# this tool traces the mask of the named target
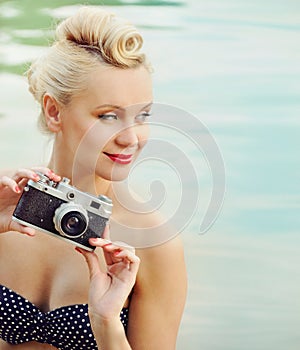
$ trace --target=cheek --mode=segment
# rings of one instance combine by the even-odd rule
[[[84,121],[80,114],[74,113],[72,111],[67,114],[64,114],[62,120],[62,127],[61,127],[63,143],[67,145],[70,150],[75,153],[78,147],[86,143],[86,140],[90,130],[92,130],[94,123],[88,123]]]
[[[138,128],[137,132],[139,143],[139,145],[142,149],[147,142],[150,136],[150,126],[146,124],[136,127]]]
[[[73,143],[73,148],[75,165],[82,166],[90,168],[95,166],[102,151],[112,138],[114,134],[113,130],[108,130],[102,126],[98,122],[94,123],[84,130],[82,130],[82,134],[78,133],[76,142]]]
[[[116,131],[111,128],[104,128],[103,125],[99,124],[99,121],[96,121],[86,129],[86,131],[82,133],[81,137],[78,141],[78,147],[83,148],[90,153],[98,153],[109,143],[113,140]]]

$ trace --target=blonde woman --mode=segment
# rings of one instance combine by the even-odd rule
[[[131,167],[147,140],[149,130],[147,125],[152,101],[151,68],[141,50],[142,38],[135,28],[116,16],[101,9],[84,7],[57,26],[56,40],[43,57],[34,62],[28,72],[29,89],[41,108],[40,121],[41,129],[54,136],[53,151],[48,168],[23,169],[0,177],[0,349],[97,349],[148,349],[175,349],[177,336],[186,296],[186,276],[182,245],[178,237],[169,240],[163,238],[177,235],[166,231],[166,226],[157,212],[135,213],[121,203],[113,184],[126,179]],[[111,233],[126,242],[131,233],[138,233],[141,241],[149,234],[161,235],[161,244],[136,250],[127,244],[111,242],[108,225],[102,238],[90,239],[90,244],[96,247],[95,253],[79,248],[11,220],[12,213],[28,180],[39,181],[40,173],[45,174],[55,182],[66,176],[79,190],[96,195],[102,194],[111,198],[114,204],[110,224]],[[122,187],[122,196],[131,201],[129,191]]]

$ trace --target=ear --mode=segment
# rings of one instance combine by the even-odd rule
[[[46,93],[43,98],[43,109],[45,117],[46,123],[50,131],[56,133],[60,131],[61,127],[61,108],[55,98],[50,95],[50,94]]]

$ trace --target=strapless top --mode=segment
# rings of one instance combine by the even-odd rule
[[[11,344],[19,344],[32,341],[49,344],[61,350],[65,350],[69,349],[76,350],[87,349],[94,350],[98,349],[91,327],[88,312],[88,304],[79,304],[61,307],[44,313],[40,310],[32,303],[7,287],[0,285],[0,338]],[[121,321],[126,329],[128,321],[128,308],[123,308],[120,317]]]

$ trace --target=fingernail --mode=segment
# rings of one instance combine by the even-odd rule
[[[19,186],[15,186],[14,190],[15,188],[15,192],[20,193],[21,192],[21,188],[20,190]]]
[[[105,239],[101,238],[103,239],[101,239],[103,243],[106,243],[101,247],[103,248],[109,246],[113,244],[112,241]]]
[[[40,176],[36,174],[34,174],[33,177],[37,182],[40,178]]]
[[[114,252],[114,255],[119,255],[122,251],[120,248],[118,249]]]

